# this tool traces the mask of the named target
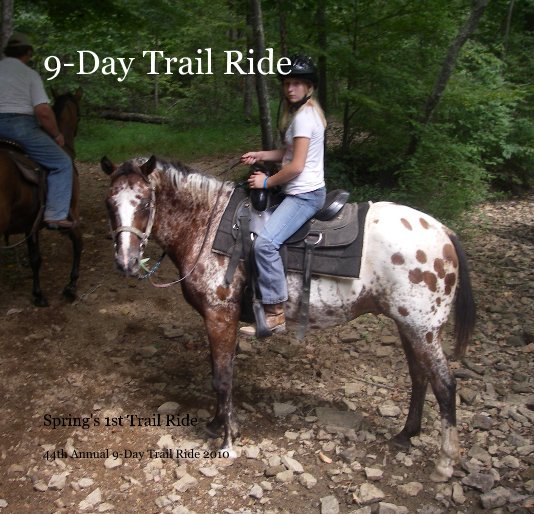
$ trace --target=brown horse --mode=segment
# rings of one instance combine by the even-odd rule
[[[463,354],[474,327],[475,310],[465,255],[455,234],[430,216],[405,206],[384,202],[371,204],[367,215],[360,278],[352,279],[312,276],[310,299],[310,323],[323,328],[351,320],[364,313],[382,313],[395,321],[399,330],[412,381],[411,401],[406,424],[394,441],[401,446],[409,446],[411,437],[420,432],[425,393],[429,382],[438,401],[442,423],[441,449],[433,479],[437,481],[447,480],[453,474],[453,465],[459,456],[455,403],[455,381],[441,347],[442,330],[454,306],[456,317],[456,354]],[[240,266],[230,286],[226,285],[224,279],[229,259],[210,251],[217,228],[235,185],[193,171],[183,166],[166,163],[153,158],[132,159],[117,168],[107,159],[102,160],[102,169],[112,176],[107,205],[115,246],[115,262],[120,271],[129,276],[138,276],[144,247],[151,235],[179,269],[184,297],[204,318],[212,355],[213,386],[217,395],[217,411],[207,428],[215,436],[224,427],[223,449],[232,453],[232,441],[239,433],[232,406],[232,382],[237,330],[244,283],[244,269]],[[302,279],[295,273],[287,273],[289,299],[286,305],[286,315],[289,320],[298,318],[298,304],[302,289]]]
[[[28,249],[30,263],[33,275],[33,285],[32,292],[35,306],[48,306],[48,302],[41,289],[39,272],[41,263],[41,258],[39,246],[39,231],[41,227],[36,221],[40,211],[39,196],[35,185],[24,179],[7,151],[0,149],[0,233],[7,237],[13,234],[24,234]],[[65,139],[65,150],[73,160],[75,156],[74,147],[74,141],[79,120],[79,105],[82,92],[79,88],[74,94],[68,93],[56,97],[53,107],[59,128]],[[63,290],[64,297],[72,302],[76,297],[76,289],[82,250],[82,237],[78,222],[74,228],[61,232],[66,232],[72,244],[73,258],[69,282]],[[70,211],[70,216],[76,223],[79,219],[79,179],[77,171],[74,167],[73,187]]]

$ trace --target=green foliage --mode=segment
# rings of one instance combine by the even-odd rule
[[[425,132],[421,145],[414,157],[405,164],[400,175],[400,188],[397,199],[406,203],[422,209],[444,220],[454,219],[466,209],[478,202],[485,200],[488,186],[488,174],[480,158],[480,149],[476,145],[465,142],[459,137],[453,145],[450,134],[452,127],[444,124],[434,124]]]
[[[460,0],[368,0],[280,0],[262,3],[266,43],[279,57],[282,41],[290,53],[301,52],[326,59],[328,116],[344,128],[327,161],[327,185],[352,190],[354,199],[386,199],[407,202],[441,217],[450,218],[498,191],[520,192],[533,186],[534,141],[534,40],[533,35],[534,1],[491,0],[476,32],[463,47],[446,90],[426,127],[421,125],[422,113],[448,50],[470,12],[471,2]],[[46,55],[57,55],[65,62],[76,62],[78,50],[89,49],[102,56],[137,58],[125,82],[119,83],[114,76],[76,75],[72,68],[47,84],[61,91],[84,87],[84,114],[111,108],[126,111],[162,114],[172,120],[169,128],[92,122],[83,122],[79,150],[82,158],[94,159],[105,153],[123,158],[136,154],[153,152],[185,159],[214,151],[225,153],[259,147],[259,129],[243,125],[245,77],[237,75],[224,75],[223,50],[247,50],[247,2],[243,0],[202,0],[186,3],[169,0],[116,0],[72,3],[65,0],[16,0],[15,28],[31,33],[36,44],[38,69],[46,79],[42,63]],[[161,50],[168,56],[196,56],[196,50],[212,47],[215,75],[165,74],[164,63],[159,64],[160,75],[147,75],[147,60],[141,56],[143,50]],[[270,82],[273,118],[277,109],[276,78]],[[319,42],[320,20],[325,20],[326,44]],[[413,135],[420,137],[416,152],[409,151]],[[248,137],[258,138],[243,142],[243,130]],[[253,108],[254,125],[259,122]],[[280,32],[283,19],[286,33]]]
[[[521,12],[515,12],[512,18],[506,61],[503,60],[502,28],[508,13],[509,2],[492,5],[478,32],[463,48],[454,73],[429,125],[425,128],[419,125],[426,99],[430,93],[447,50],[467,15],[468,5],[463,2],[431,1],[418,10],[413,2],[387,2],[346,3],[341,16],[331,14],[331,22],[336,28],[336,35],[330,38],[329,63],[337,81],[338,114],[344,121],[343,149],[333,154],[327,164],[331,182],[351,189],[360,197],[362,192],[406,202],[442,217],[453,218],[475,203],[489,197],[492,185],[509,190],[532,187],[533,153],[532,91],[524,85],[532,82],[533,38],[527,38]],[[415,155],[408,154],[410,136],[418,132],[421,143]],[[529,10],[523,5],[515,9]]]
[[[158,125],[138,123],[106,121],[94,119],[82,119],[76,141],[77,160],[97,162],[105,155],[116,162],[140,155],[155,155],[164,158],[186,162],[210,155],[240,155],[258,140],[259,127],[242,123],[230,125],[217,124],[201,127],[183,127],[179,129],[166,125]]]

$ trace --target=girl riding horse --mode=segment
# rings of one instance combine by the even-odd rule
[[[275,175],[268,177],[260,171],[254,172],[247,181],[251,189],[265,189],[281,186],[286,196],[269,218],[253,245],[257,274],[258,287],[265,312],[265,324],[272,333],[285,331],[284,302],[288,300],[287,286],[283,262],[279,253],[281,245],[322,208],[326,194],[324,178],[324,137],[326,122],[322,109],[312,95],[317,87],[317,71],[310,58],[296,55],[290,58],[291,64],[288,74],[280,75],[283,84],[284,100],[280,127],[284,137],[284,148],[279,150],[248,152],[243,155],[241,159],[245,164],[253,164],[258,161],[282,161],[282,167]],[[251,325],[240,328],[241,333],[250,336],[256,335],[256,328]]]

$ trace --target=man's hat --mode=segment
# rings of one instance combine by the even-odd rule
[[[29,47],[33,47],[33,46],[29,39],[27,35],[19,32],[14,32],[10,38],[9,38],[7,43],[6,48],[25,47],[25,46]]]

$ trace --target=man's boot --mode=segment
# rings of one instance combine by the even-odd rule
[[[274,333],[284,332],[286,328],[285,321],[284,302],[276,304],[264,304],[264,308],[267,327]],[[244,335],[253,336],[256,334],[256,329],[255,325],[249,325],[240,328],[239,332]]]

